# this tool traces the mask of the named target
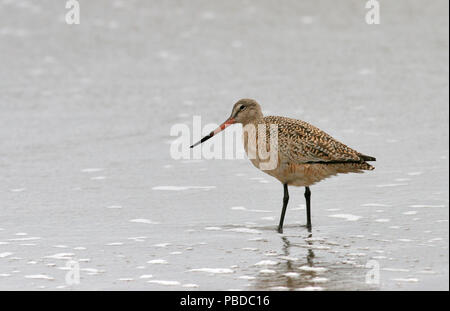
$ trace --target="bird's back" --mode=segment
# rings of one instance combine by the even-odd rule
[[[368,156],[360,153],[335,139],[331,136],[318,128],[304,121],[278,116],[268,116],[263,118],[266,128],[266,146],[270,146],[270,126],[276,125],[278,136],[278,165],[274,170],[264,171],[284,183],[297,186],[309,186],[333,175],[344,173],[360,173],[365,170],[372,170],[375,168],[366,161],[376,161],[374,157]]]
[[[330,164],[353,163],[363,163],[367,161],[373,161],[377,160],[373,157],[362,154],[335,139],[330,135],[316,127],[304,121],[285,117],[275,116],[268,116],[263,119],[268,128],[271,124],[275,124],[278,128],[278,133],[279,149],[282,154],[296,163],[302,164],[310,164],[319,163]]]

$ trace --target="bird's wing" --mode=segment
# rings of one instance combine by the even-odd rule
[[[304,121],[281,117],[267,117],[268,121],[273,124],[277,124],[278,128],[279,151],[290,161],[297,164],[314,163],[363,163],[364,159],[361,154],[340,142],[336,140],[328,134]]]

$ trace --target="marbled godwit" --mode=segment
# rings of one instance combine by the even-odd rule
[[[279,180],[283,185],[284,192],[282,210],[277,232],[282,233],[285,214],[289,199],[288,185],[305,187],[305,193],[307,217],[307,228],[311,230],[311,195],[310,186],[326,178],[342,173],[361,173],[365,170],[371,170],[375,168],[366,162],[377,160],[373,157],[365,155],[350,148],[319,129],[303,121],[279,116],[263,116],[260,105],[253,99],[241,99],[234,105],[230,117],[215,130],[195,144],[191,148],[207,140],[223,130],[231,124],[240,123],[244,126],[243,136],[244,146],[247,155],[261,146],[264,139],[258,139],[260,133],[254,135],[255,139],[251,139],[251,128],[256,129],[263,124],[266,131],[264,147],[268,152],[271,147],[269,142],[272,131],[269,126],[276,126],[275,131],[278,136],[276,149],[277,161],[274,167],[263,171]],[[253,152],[250,159],[254,166],[261,169],[261,165],[264,161],[259,153]]]

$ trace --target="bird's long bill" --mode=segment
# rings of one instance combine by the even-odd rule
[[[190,146],[190,148],[192,148],[204,142],[212,137],[222,131],[229,126],[235,123],[235,120],[231,117],[228,119],[219,126],[218,128],[211,132],[206,136],[196,143]]]

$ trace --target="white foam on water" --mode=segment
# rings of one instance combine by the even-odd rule
[[[433,238],[427,241],[430,242],[443,241],[443,238],[439,237],[435,238]]]
[[[376,187],[381,188],[388,187],[392,187],[405,186],[409,184],[407,183],[393,183],[389,184],[384,184],[376,185]]]
[[[64,249],[69,247],[65,245],[54,245],[52,247],[57,248],[61,248]]]
[[[397,239],[397,241],[404,242],[410,242],[414,241],[410,239],[406,239],[402,238],[403,239]]]
[[[86,250],[86,247],[84,247],[78,246],[80,247],[75,247],[72,249],[77,250]]]
[[[267,216],[269,217],[261,217],[261,221],[262,220],[272,221],[275,220],[275,217],[271,216]]]
[[[335,214],[333,215],[329,215],[328,217],[340,218],[344,219],[348,221],[356,221],[362,218],[362,216],[360,216],[349,214]]]
[[[191,283],[186,283],[188,284],[183,284],[182,287],[187,288],[198,288],[199,286],[199,285]]]
[[[112,243],[107,243],[106,246],[120,246],[125,244],[121,242],[110,242]]]
[[[225,274],[234,273],[234,270],[227,268],[199,268],[195,269],[188,270],[191,272],[203,272],[213,274]]]
[[[172,255],[179,255],[183,253],[179,251],[175,251],[170,253]]]
[[[424,173],[419,171],[417,172],[411,172],[407,173],[407,175],[412,176],[418,176],[423,174]]]
[[[285,291],[290,289],[288,287],[280,286],[273,286],[275,287],[270,287],[270,290],[279,291]]]
[[[5,258],[10,256],[14,254],[11,252],[2,252],[4,253],[0,253],[0,258]]]
[[[310,281],[314,283],[325,283],[329,281],[329,279],[328,278],[320,277],[315,277],[310,280]]]
[[[19,233],[14,234],[17,236],[25,236],[29,234],[23,232],[19,232]]]
[[[147,283],[158,284],[158,285],[171,286],[175,286],[180,285],[180,282],[176,281],[160,280],[149,280],[151,281],[147,281]]]
[[[136,223],[151,224],[160,224],[157,222],[155,222],[151,220],[147,219],[143,219],[139,218],[140,219],[133,219],[128,221]]]
[[[220,227],[205,227],[204,230],[213,231],[219,231],[223,229]]]
[[[25,275],[24,277],[28,279],[37,279],[50,280],[54,280],[54,278],[50,276],[42,274],[38,274],[34,275]]]
[[[256,266],[263,266],[278,265],[279,263],[280,262],[269,260],[263,260],[261,261],[260,261],[254,264]]]
[[[348,256],[355,257],[363,257],[367,255],[364,253],[349,253]]]
[[[101,270],[94,268],[83,268],[79,270],[83,271],[88,273],[86,274],[92,275],[96,275],[102,273],[106,272],[104,271],[106,270]],[[70,266],[68,270],[72,269],[70,268]],[[64,269],[62,270],[66,270],[68,269]]]
[[[417,273],[424,274],[437,274],[437,272],[430,270],[422,270]]]
[[[157,247],[164,248],[171,245],[171,243],[157,243],[159,244],[155,244],[152,246]]]
[[[7,245],[11,243],[9,242],[1,242],[0,240],[0,245]]]
[[[256,248],[249,247],[245,247],[241,249],[244,250],[253,251],[257,251],[260,249]]]
[[[144,242],[147,237],[145,236],[142,236],[138,237],[130,237],[126,239],[131,240],[137,242]]]
[[[316,286],[306,286],[308,287],[298,288],[294,290],[301,291],[322,291],[323,289],[322,287]]]
[[[10,189],[11,192],[22,192],[26,190],[26,188],[13,188],[15,189]]]
[[[254,280],[255,278],[256,277],[252,276],[242,275],[244,276],[239,276],[238,279],[250,280]]]
[[[299,259],[295,257],[285,256],[278,256],[278,258],[283,260],[290,261],[298,261]]]
[[[290,278],[299,278],[300,274],[295,272],[286,272],[288,273],[284,273],[283,275]]]
[[[229,209],[233,210],[247,210],[245,207],[241,206],[234,206]]]
[[[138,278],[142,279],[146,279],[151,278],[154,276],[150,274],[145,274],[143,275],[142,275]]]
[[[74,256],[76,255],[72,253],[58,253],[56,254],[43,257],[46,258],[53,259],[64,260],[68,260],[72,259],[73,255]]]
[[[402,282],[411,283],[415,283],[419,282],[419,279],[415,278],[395,278],[391,280],[394,280],[392,281]]]
[[[314,272],[319,273],[327,271],[327,269],[323,267],[314,267],[306,266],[302,266],[298,268],[299,270],[306,271]]]
[[[153,187],[152,190],[167,191],[176,191],[195,190],[206,190],[206,191],[217,188],[215,187],[217,186],[155,186],[157,187]]]
[[[86,173],[90,173],[102,171],[105,169],[102,168],[84,168],[86,169],[82,169],[81,172]]]
[[[401,214],[405,215],[415,215],[419,212],[415,211],[408,211]]]
[[[263,269],[258,272],[261,274],[275,274],[276,272],[275,270],[267,269]]]
[[[336,208],[329,208],[331,209],[326,209],[326,211],[339,211],[342,209]]]
[[[6,273],[2,273],[1,272],[0,277],[8,277],[12,275],[7,273]]]
[[[257,234],[261,234],[262,232],[258,230],[254,229],[246,228],[234,228],[226,230],[227,231],[242,233]]]
[[[399,268],[382,268],[383,271],[398,272],[407,272],[411,271],[409,269]]]
[[[152,264],[168,264],[168,262],[166,260],[162,259],[156,259],[148,261],[147,262],[147,263]]]
[[[270,213],[273,211],[268,210],[252,209],[247,210],[250,212],[261,213]]]
[[[444,205],[427,205],[416,204],[412,205],[409,205],[409,207],[414,208],[443,208],[446,206]]]
[[[25,241],[38,240],[42,238],[39,237],[25,237],[21,238],[18,238],[8,239],[8,241]]]
[[[380,222],[385,223],[386,222],[390,222],[390,219],[387,219],[381,218],[379,219],[375,219],[375,222]]]

